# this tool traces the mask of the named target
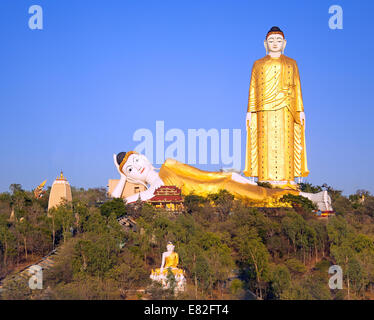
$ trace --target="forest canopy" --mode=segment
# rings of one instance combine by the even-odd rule
[[[358,190],[354,195],[344,196],[341,191],[326,186],[300,185],[302,190],[308,192],[320,192],[324,187],[328,189],[336,215],[327,219],[318,218],[313,212],[315,208],[307,198],[292,196],[283,199],[292,203],[293,208],[253,208],[236,199],[225,190],[203,197],[191,194],[184,197],[185,211],[176,213],[154,208],[150,204],[138,202],[134,205],[129,205],[118,199],[108,199],[104,188],[90,189],[72,188],[73,202],[63,204],[47,213],[49,191],[40,199],[35,199],[32,192],[23,190],[20,184],[12,184],[9,192],[0,193],[0,280],[3,286],[2,299],[255,299],[372,299],[374,280],[374,198],[368,191]],[[179,256],[179,267],[186,271],[187,289],[175,296],[170,290],[163,290],[152,282],[149,277],[151,270],[160,266],[162,254],[168,241],[172,241]],[[36,262],[56,248],[58,253],[52,266],[45,270],[43,290],[31,290],[23,283],[9,276]],[[330,290],[328,284],[329,277],[328,268],[336,263],[343,268],[343,290]],[[131,218],[136,226],[125,227],[117,222],[119,217]]]

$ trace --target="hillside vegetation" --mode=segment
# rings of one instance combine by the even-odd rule
[[[42,199],[36,199],[19,185],[12,185],[9,193],[0,193],[0,279],[7,279],[9,275],[36,261],[58,246],[59,250],[54,266],[44,271],[43,290],[30,290],[26,284],[4,282],[3,299],[250,299],[255,295],[261,299],[372,299],[374,280],[374,197],[362,190],[348,197],[342,195],[340,191],[328,188],[337,216],[327,219],[318,219],[312,212],[313,204],[300,196],[289,199],[294,207],[266,209],[248,207],[224,190],[206,198],[192,194],[185,197],[185,212],[177,214],[158,210],[148,204],[137,203],[131,206],[118,199],[107,199],[105,189],[73,189],[73,206],[64,204],[47,215],[48,191]],[[168,241],[172,241],[180,258],[179,267],[185,270],[187,277],[187,290],[177,296],[153,284],[149,277],[151,270],[160,266],[162,254]],[[328,268],[335,263],[343,268],[343,290],[330,290],[328,284]],[[123,228],[116,219],[121,216],[129,216],[136,222],[135,228]],[[321,187],[304,184],[300,187],[306,192],[319,192]],[[13,209],[15,219],[9,220]]]

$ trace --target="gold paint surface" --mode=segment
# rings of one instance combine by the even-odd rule
[[[305,132],[304,123],[300,123],[300,112],[304,112],[298,67],[296,61],[283,55],[278,58],[267,56],[254,62],[252,71],[249,94],[248,111],[252,113],[251,122],[247,131],[246,160],[244,173],[246,176],[257,177],[261,181],[293,181],[295,177],[306,177],[309,173],[307,166],[305,142]]]
[[[251,201],[256,206],[289,206],[288,204],[280,203],[279,200],[283,195],[291,193],[295,195],[299,195],[299,191],[295,190],[273,189],[266,188],[255,185],[239,183],[231,179],[231,172],[214,172],[204,171],[189,165],[177,161],[173,159],[167,159],[160,169],[159,174],[165,185],[172,185],[176,186],[182,190],[182,194],[185,195],[192,193],[202,196],[206,196],[211,193],[217,193],[221,190],[226,190],[232,194],[237,198]]]
[[[171,268],[176,268],[178,265],[179,261],[179,257],[177,253],[173,252],[170,255],[165,258],[165,264],[164,268],[173,267]]]

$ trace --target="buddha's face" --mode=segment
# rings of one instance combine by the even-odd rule
[[[126,176],[134,179],[135,180],[141,181],[145,182],[149,172],[153,170],[152,165],[149,161],[144,155],[138,154],[133,154],[131,155],[130,155],[122,169],[122,171]]]
[[[167,251],[169,252],[173,252],[174,250],[174,245],[172,244],[168,244],[167,247]]]
[[[281,34],[271,34],[265,41],[264,43],[265,47],[270,52],[281,52],[284,50],[286,43],[286,41]]]

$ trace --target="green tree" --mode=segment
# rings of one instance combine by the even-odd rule
[[[266,247],[259,238],[243,238],[237,240],[239,243],[239,257],[243,264],[248,266],[253,267],[254,273],[256,280],[257,284],[256,293],[262,299],[262,293],[261,282],[267,279],[268,274],[269,270],[269,259],[270,257]]]
[[[219,193],[210,194],[208,195],[208,199],[213,202],[217,209],[221,220],[223,220],[227,217],[231,210],[233,206],[234,198],[234,196],[227,191],[223,189],[218,192]]]
[[[285,265],[276,265],[273,269],[270,276],[270,283],[272,294],[275,298],[281,298],[283,293],[287,290],[288,290],[291,284],[291,277],[290,273],[288,269]]]
[[[292,207],[296,209],[301,208],[307,212],[310,212],[317,209],[317,206],[312,201],[305,197],[297,195],[287,194],[280,199],[281,202],[284,202],[291,203]]]
[[[14,195],[18,192],[23,192],[24,190],[22,188],[21,184],[11,184],[9,188],[12,194],[13,195]]]
[[[184,204],[186,212],[190,213],[198,211],[201,207],[203,205],[208,201],[206,198],[192,193],[184,197]]]
[[[121,289],[125,295],[127,290],[136,288],[140,286],[146,285],[150,282],[149,279],[149,272],[144,266],[143,262],[140,256],[126,248],[119,258],[116,264],[109,274],[110,277],[117,281]]]
[[[57,224],[61,226],[62,230],[63,242],[66,243],[67,239],[71,237],[72,235],[72,230],[74,226],[74,223],[75,219],[73,214],[72,207],[68,204],[63,204],[61,205],[60,205],[56,208],[55,217]]]
[[[10,230],[6,221],[7,220],[0,219],[0,243],[2,248],[3,258],[3,262],[4,266],[6,266],[8,262],[9,253],[13,251],[14,251],[14,246],[15,238],[11,231]]]
[[[127,211],[123,199],[118,198],[114,198],[114,199],[107,201],[103,204],[100,207],[100,211],[102,215],[108,217],[113,213],[118,217],[125,215]]]
[[[16,224],[16,229],[17,233],[20,237],[24,247],[24,251],[26,260],[28,259],[28,239],[34,230],[33,229],[33,225],[28,221],[27,217],[22,217]]]
[[[300,191],[308,193],[317,193],[322,191],[323,190],[321,186],[315,186],[310,183],[306,182],[307,183],[299,183],[298,185],[300,189]]]

